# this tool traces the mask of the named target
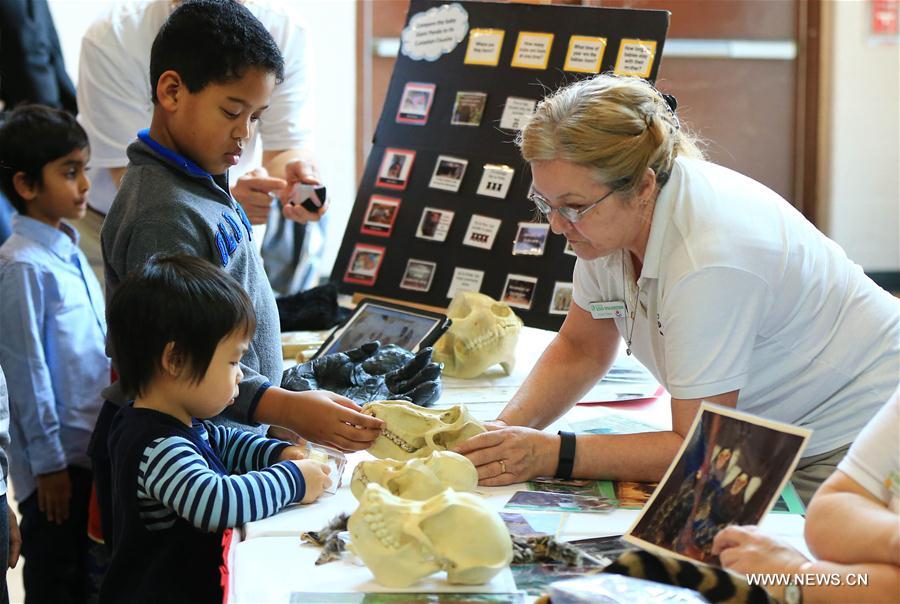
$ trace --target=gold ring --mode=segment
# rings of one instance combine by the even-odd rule
[[[504,460],[500,460],[499,462],[501,467],[501,474],[503,474],[507,473],[507,470],[506,465]]]

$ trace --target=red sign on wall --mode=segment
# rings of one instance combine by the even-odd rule
[[[900,0],[871,0],[871,7],[872,11],[871,26],[872,34],[879,36],[897,36],[900,31],[898,27],[898,21],[900,21]]]

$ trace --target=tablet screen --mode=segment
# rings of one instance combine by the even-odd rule
[[[383,345],[394,344],[408,350],[415,351],[417,346],[443,321],[439,318],[419,314],[405,310],[399,310],[366,302],[354,315],[320,354],[327,354],[349,350],[376,339]]]

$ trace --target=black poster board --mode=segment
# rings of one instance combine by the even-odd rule
[[[399,52],[371,150],[332,275],[342,292],[371,294],[441,307],[449,305],[448,293],[456,267],[484,272],[479,292],[501,300],[510,274],[524,276],[517,291],[531,294],[530,309],[513,306],[528,326],[557,330],[566,315],[558,307],[565,293],[555,292],[556,282],[571,283],[575,256],[565,252],[565,238],[549,233],[542,255],[513,255],[513,249],[520,223],[535,220],[534,206],[527,198],[532,178],[513,141],[517,132],[499,127],[508,96],[539,101],[547,92],[592,74],[564,70],[572,35],[605,38],[600,72],[615,71],[623,40],[642,41],[654,58],[643,76],[653,82],[658,71],[669,20],[669,12],[570,6],[412,0],[406,21],[431,9],[457,4],[467,13],[469,33],[449,52],[434,60],[414,60]],[[512,63],[520,32],[553,33],[546,69],[514,67]],[[465,63],[472,28],[505,31],[496,67]],[[516,170],[504,199],[477,194],[485,164],[508,166]],[[478,126],[452,124],[458,91],[486,93],[483,116]],[[502,220],[490,250],[463,244],[473,214]],[[430,187],[438,158],[443,155],[468,161],[457,191],[453,192],[453,162],[443,171],[450,174],[450,186]],[[418,237],[425,207],[454,212],[448,231],[426,229],[430,239]],[[411,92],[403,95],[407,83],[420,83]],[[392,153],[392,149],[414,152],[414,156]],[[528,250],[527,234],[520,249]]]

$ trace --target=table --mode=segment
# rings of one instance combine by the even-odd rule
[[[340,512],[352,512],[358,504],[347,486],[356,463],[372,457],[366,451],[349,455],[342,485],[333,496],[327,494],[311,505],[294,505],[274,516],[248,525],[236,532],[227,556],[227,601],[233,604],[268,602],[311,601],[296,596],[301,592],[322,594],[322,602],[328,601],[328,594],[352,592],[423,592],[434,591],[507,593],[517,591],[511,572],[508,568],[486,585],[470,587],[447,585],[441,572],[409,589],[385,588],[375,583],[367,567],[352,563],[352,557],[316,567],[314,563],[321,550],[300,540],[300,532],[319,529]],[[495,418],[530,371],[531,367],[554,334],[524,327],[517,348],[517,367],[510,376],[503,375],[498,368],[475,380],[444,379],[444,392],[436,407],[465,403],[476,418],[483,421]],[[631,421],[660,430],[671,429],[670,398],[665,394],[654,399],[629,402],[579,404],[545,430],[552,432],[590,422]],[[623,534],[639,515],[639,510],[618,509],[606,514],[533,512],[527,514],[555,514],[559,516],[554,536],[564,541]],[[769,514],[760,525],[768,532],[785,539],[809,556],[803,538],[803,517],[795,514]],[[632,389],[643,395],[657,390],[654,384],[620,384],[600,385],[586,395],[585,400],[593,403]],[[501,487],[479,487],[478,491],[492,509],[501,510],[514,492],[528,489],[524,483]],[[616,363],[631,368],[636,361],[622,352]]]

